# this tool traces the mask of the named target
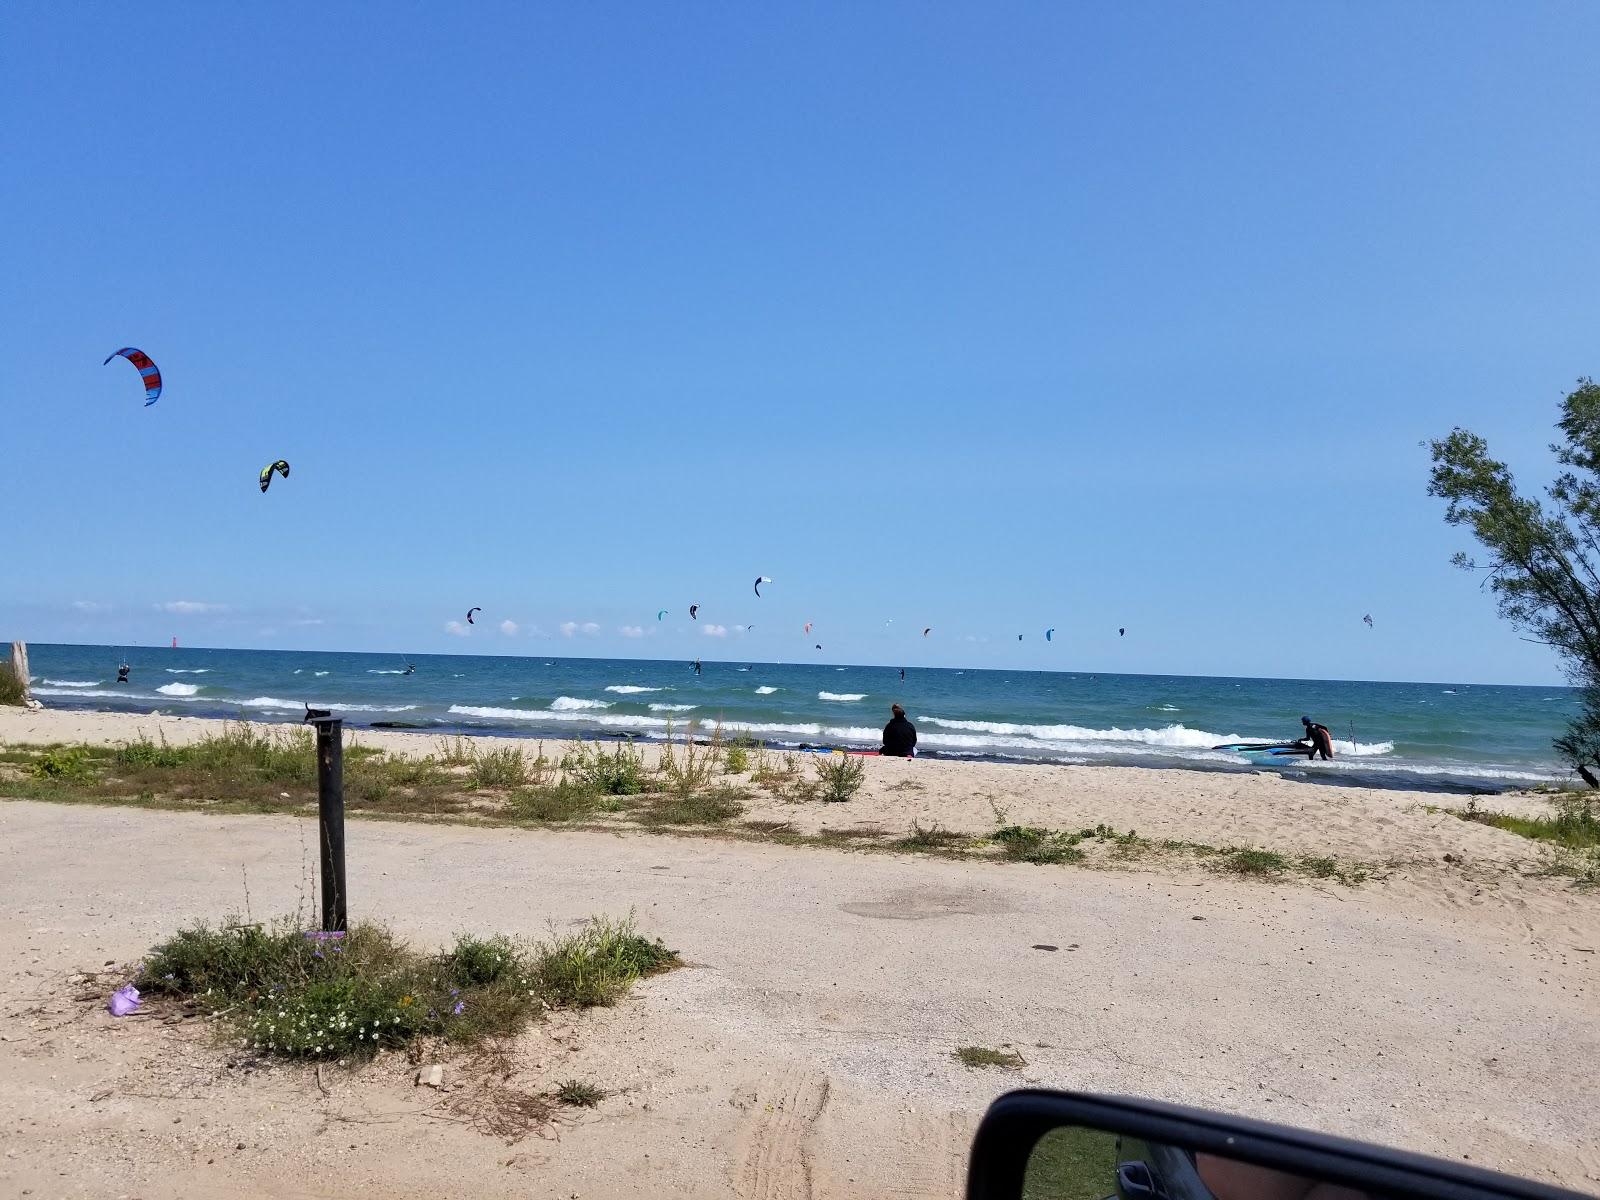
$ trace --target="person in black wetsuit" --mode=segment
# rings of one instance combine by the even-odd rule
[[[897,703],[892,705],[892,717],[883,730],[880,756],[913,757],[917,740],[916,730],[906,717],[903,708]]]
[[[116,682],[121,683],[125,683],[129,681],[130,666],[125,663],[118,666],[118,672]]]
[[[905,673],[905,669],[902,667],[899,672],[900,681],[904,681],[906,676]]]
[[[692,668],[697,677],[702,675],[702,662],[697,658],[692,665]]]
[[[1310,744],[1311,752],[1308,758],[1313,761],[1320,753],[1324,760],[1331,760],[1333,739],[1330,730],[1325,726],[1314,722],[1307,716],[1303,716],[1301,721],[1306,733],[1299,741]]]

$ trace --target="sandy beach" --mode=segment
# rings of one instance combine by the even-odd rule
[[[303,815],[224,816],[16,802],[0,805],[5,851],[0,949],[21,966],[1,987],[8,1123],[17,1153],[0,1164],[7,1194],[45,1194],[68,1171],[93,1195],[470,1196],[489,1178],[498,1194],[620,1196],[641,1193],[744,1197],[959,1196],[967,1138],[988,1099],[1023,1083],[1125,1092],[1225,1109],[1448,1155],[1600,1193],[1588,1101],[1600,1079],[1593,1019],[1600,898],[1525,869],[1535,856],[1526,839],[1427,810],[1437,797],[1291,783],[1273,775],[869,760],[867,786],[848,805],[771,805],[786,822],[990,830],[997,806],[1013,821],[1112,823],[1156,835],[1347,854],[1390,865],[1359,886],[1239,880],[1169,863],[1092,871],[745,843],[730,839],[362,822],[351,828],[352,906],[429,945],[467,928],[535,937],[594,913],[635,914],[693,965],[643,985],[617,1009],[552,1019],[517,1044],[517,1063],[531,1077],[592,1076],[615,1094],[605,1105],[510,1147],[452,1122],[418,1095],[403,1061],[332,1073],[325,1096],[303,1067],[230,1070],[226,1053],[189,1025],[112,1021],[71,977],[135,958],[183,921],[238,911],[287,912],[304,903],[314,824]],[[8,711],[0,727],[4,743],[199,739],[217,725],[188,718]],[[970,1071],[950,1056],[966,1044],[1013,1046],[1028,1064],[1017,1071]],[[398,753],[429,753],[430,738],[364,730],[358,740]]]

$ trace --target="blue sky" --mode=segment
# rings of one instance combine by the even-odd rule
[[[669,657],[801,660],[820,639],[832,660],[1188,673],[1552,682],[1556,665],[1497,621],[1491,599],[1446,561],[1465,542],[1426,495],[1426,438],[1469,425],[1530,480],[1544,477],[1556,402],[1578,376],[1600,372],[1599,93],[1589,49],[1600,40],[1600,7],[1579,4],[1101,5],[64,6],[24,3],[0,15],[8,177],[0,227],[6,522],[0,635],[52,641]],[[100,360],[119,345],[143,346],[164,369],[166,394],[147,410],[132,366]],[[294,471],[262,497],[255,474],[281,455]],[[473,604],[485,611],[466,639],[446,629]]]

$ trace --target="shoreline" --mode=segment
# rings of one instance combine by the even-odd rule
[[[1190,772],[1231,776],[1273,775],[1313,785],[1465,796],[1498,796],[1567,781],[1571,776],[1527,774],[1506,779],[1420,766],[1390,768],[1336,755],[1337,766],[1303,763],[1276,766],[1193,759],[1130,750],[1117,755],[1064,754],[1056,756],[958,750],[921,745],[917,757],[923,760],[1022,766],[1097,767]],[[652,729],[566,723],[557,729],[543,728],[531,720],[528,728],[432,718],[426,723],[345,716],[347,730],[377,733],[402,733],[420,737],[462,737],[567,743],[581,740],[633,744],[643,748],[662,745],[667,739],[666,731]],[[244,709],[224,702],[196,703],[184,712],[138,706],[109,706],[99,702],[72,703],[72,696],[52,695],[40,701],[44,711],[286,726],[301,724],[294,714]],[[824,742],[766,736],[755,739],[758,745],[779,752],[837,746],[850,749],[866,749],[867,743],[845,737]],[[703,720],[686,719],[683,728],[697,726],[703,740],[711,726]],[[737,735],[741,726],[732,721],[723,727],[726,737]]]
[[[1548,864],[1549,847],[1507,831],[1461,820],[1431,792],[1309,783],[1272,772],[1195,771],[1191,769],[862,758],[864,777],[860,793],[846,803],[799,802],[742,776],[720,774],[716,780],[745,790],[742,822],[727,827],[728,832],[764,830],[809,838],[907,838],[927,829],[979,840],[1008,824],[1071,832],[1106,826],[1157,845],[1210,848],[1259,847],[1287,855],[1330,856],[1429,881],[1450,890],[1486,873],[1528,883],[1526,872]],[[39,709],[0,709],[0,744],[41,746],[56,743],[114,746],[143,738],[178,745],[200,741],[242,723],[195,717]],[[346,742],[413,759],[438,756],[455,735],[352,728]],[[538,747],[554,762],[577,740],[475,735],[464,740],[476,750]],[[1497,795],[1494,808],[1524,816],[1549,815],[1550,801],[1540,794]],[[656,741],[638,746],[646,769],[655,769],[666,747]],[[804,778],[833,757],[798,754],[793,757]],[[241,724],[278,733],[303,726],[258,721]]]

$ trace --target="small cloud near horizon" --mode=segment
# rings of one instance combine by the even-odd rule
[[[642,626],[634,625],[626,625],[619,628],[619,632],[623,637],[633,639],[641,638],[646,636],[646,632]]]
[[[451,620],[446,622],[444,628],[445,632],[454,636],[463,637],[469,637],[471,634],[469,627],[460,621]]]
[[[515,637],[519,632],[519,627],[516,622],[507,619],[500,622],[499,629],[502,634],[508,637]]]
[[[177,600],[155,604],[156,609],[170,614],[185,615],[196,615],[214,613],[220,613],[228,611],[228,606],[209,602],[199,602],[187,600]]]
[[[75,600],[71,605],[75,610],[85,613],[94,613],[105,612],[111,610],[111,605],[99,602],[82,600]]]
[[[703,631],[705,636],[711,637],[722,638],[727,637],[729,632],[727,627],[722,625],[713,623],[705,626]]]
[[[566,621],[559,628],[563,637],[572,638],[580,634],[591,637],[600,634],[600,626],[593,621],[580,623],[573,621]]]

